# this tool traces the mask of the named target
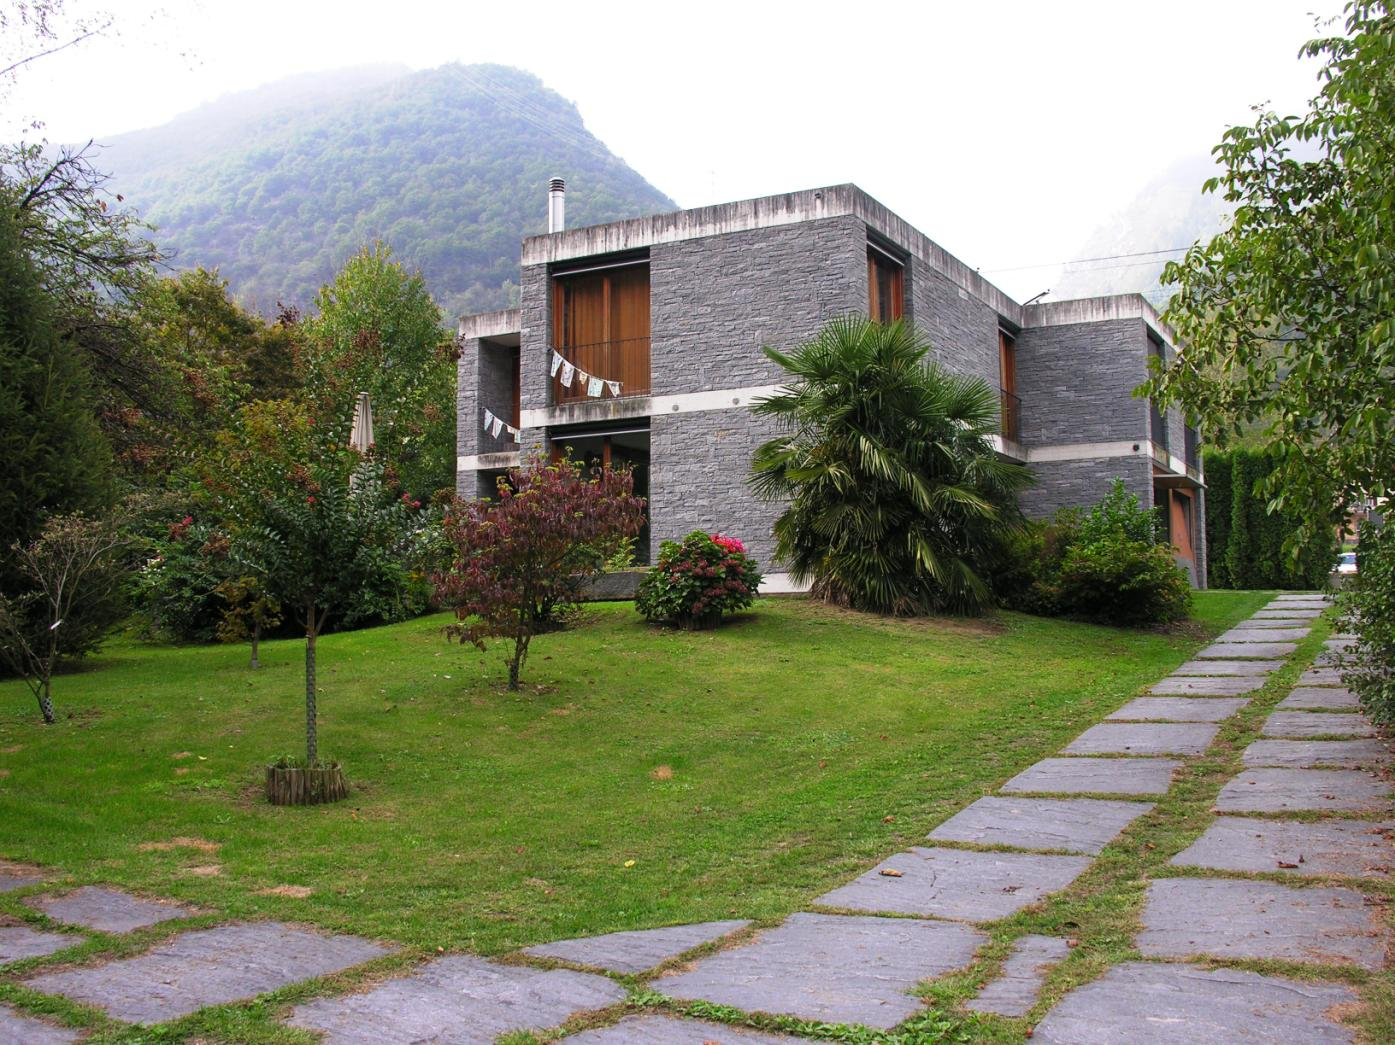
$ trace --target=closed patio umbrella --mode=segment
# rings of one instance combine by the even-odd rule
[[[367,454],[374,441],[373,416],[369,392],[359,392],[357,399],[349,444],[361,453]]]

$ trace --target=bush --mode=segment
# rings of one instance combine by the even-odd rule
[[[136,575],[133,587],[137,606],[155,633],[180,641],[209,642],[216,638],[226,605],[220,590],[241,572],[229,556],[229,543],[226,534],[206,522],[187,515],[168,526],[166,535],[153,542],[152,554]]]
[[[1072,509],[1060,512],[1050,524],[1032,524],[1011,546],[996,579],[1000,597],[1014,609],[1045,616],[1064,616],[1120,625],[1166,624],[1186,617],[1190,602],[1190,590],[1185,573],[1175,565],[1169,546],[1161,540],[1156,514],[1145,509],[1117,478],[1107,496],[1087,513]]]
[[[1350,586],[1339,594],[1339,608],[1357,637],[1356,650],[1351,664],[1345,665],[1343,679],[1357,694],[1364,709],[1374,721],[1384,724],[1395,723],[1395,529],[1367,524],[1362,526],[1358,552],[1358,572]]]
[[[751,606],[761,579],[757,565],[738,539],[694,530],[682,542],[666,541],[661,545],[657,563],[641,583],[636,600],[636,609],[651,622],[666,622],[692,630],[716,627],[723,615]]]

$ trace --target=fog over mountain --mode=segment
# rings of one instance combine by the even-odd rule
[[[1195,156],[1178,161],[1151,179],[1127,207],[1106,220],[1085,239],[1074,256],[1080,259],[1091,259],[1066,266],[1050,291],[1053,299],[1140,292],[1156,305],[1163,305],[1170,293],[1159,281],[1165,262],[1182,257],[1180,249],[1220,232],[1230,209],[1220,194],[1201,192],[1204,181],[1219,172],[1211,156]]]

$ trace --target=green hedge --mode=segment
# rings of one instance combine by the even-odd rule
[[[1324,587],[1336,557],[1336,540],[1330,527],[1320,527],[1318,532],[1329,535],[1306,543],[1295,559],[1284,546],[1298,527],[1299,519],[1291,511],[1269,512],[1266,498],[1255,489],[1275,468],[1276,458],[1271,451],[1238,449],[1226,452],[1208,451],[1204,461],[1207,483],[1206,528],[1210,587],[1242,589],[1270,588],[1313,589]]]

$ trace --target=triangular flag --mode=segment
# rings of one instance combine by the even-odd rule
[[[607,380],[605,383],[612,397],[619,397],[621,387],[620,382]]]
[[[512,426],[504,425],[514,442],[520,442],[520,430]]]
[[[492,423],[491,433],[493,437],[497,438],[498,437],[503,426],[503,421],[495,416]]]
[[[577,367],[577,376],[581,386],[586,387],[591,379],[589,374]]]
[[[596,377],[590,377],[587,386],[587,395],[590,397],[601,397],[604,387],[604,382],[600,379]]]
[[[494,416],[490,410],[486,408],[484,411],[484,428],[488,429],[494,424]]]
[[[569,388],[571,387],[575,369],[572,364],[564,360],[561,369],[561,382],[563,386]]]
[[[560,354],[554,351],[552,355],[551,367],[550,372],[551,376],[555,377],[563,362],[563,359]]]

